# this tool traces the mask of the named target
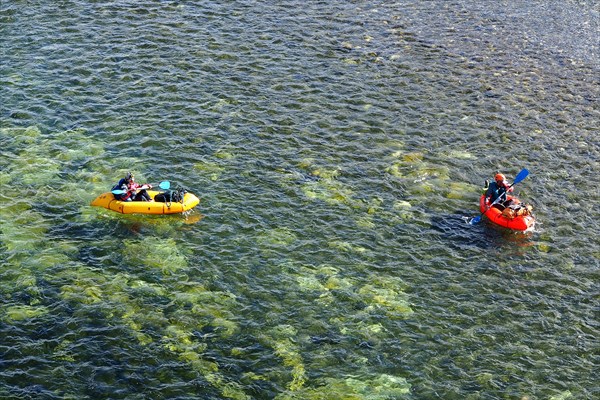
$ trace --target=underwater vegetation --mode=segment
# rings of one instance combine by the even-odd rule
[[[122,346],[132,337],[131,346],[138,346],[156,357],[164,357],[184,364],[224,398],[249,399],[248,386],[280,385],[283,389],[278,398],[317,398],[340,391],[364,398],[368,393],[382,399],[404,392],[408,385],[399,378],[369,373],[364,358],[357,358],[365,375],[364,379],[357,376],[337,377],[325,375],[313,381],[310,372],[324,362],[328,366],[335,357],[333,353],[306,357],[307,348],[321,341],[308,333],[313,327],[322,325],[315,309],[306,315],[306,326],[301,329],[286,322],[285,311],[302,295],[312,297],[325,308],[343,298],[343,308],[327,317],[327,330],[343,337],[356,337],[376,343],[388,335],[385,329],[370,316],[383,312],[395,319],[412,312],[403,293],[375,282],[368,284],[345,275],[340,269],[327,265],[301,268],[291,264],[280,272],[282,281],[295,283],[280,316],[274,314],[266,326],[252,329],[240,314],[250,293],[244,289],[237,294],[211,280],[198,280],[198,272],[203,266],[189,260],[194,252],[178,240],[178,225],[171,219],[116,215],[87,206],[95,194],[105,191],[114,179],[114,168],[125,171],[129,164],[144,165],[138,160],[126,157],[111,160],[112,165],[103,159],[104,146],[87,136],[83,129],[47,134],[32,128],[1,129],[0,138],[10,154],[1,160],[0,195],[1,296],[4,304],[0,319],[6,325],[35,326],[43,320],[52,320],[69,326],[68,334],[55,337],[45,356],[59,363],[86,363],[87,354],[79,352],[89,323],[117,327],[124,334]],[[378,209],[380,201],[369,204],[353,199],[351,190],[336,182],[338,172],[312,169],[311,174],[319,179],[314,186],[304,186],[307,197],[320,199],[330,204],[342,204],[360,207],[368,215]],[[236,344],[241,333],[270,350],[272,361],[263,367],[233,375],[226,367],[232,358],[243,364],[248,352]],[[281,227],[265,230],[256,236],[256,244],[267,257],[302,242],[292,228]],[[116,240],[104,234],[92,243],[63,232],[70,229],[116,229],[131,230],[132,236]],[[341,240],[332,240],[326,245],[334,252],[364,253],[367,249]],[[197,168],[212,179],[218,179],[224,165],[198,163]],[[361,303],[363,316],[348,316],[345,311]],[[222,164],[234,159],[230,153],[222,151],[215,156]]]
[[[293,392],[287,392],[279,395],[275,398],[279,400],[288,399],[300,399],[315,400],[322,399],[375,400],[394,399],[406,397],[410,392],[411,385],[403,378],[385,374],[374,377],[366,377],[364,378],[350,377],[343,379],[325,379],[316,386]]]
[[[218,364],[201,357],[208,345],[197,339],[197,332],[208,327],[222,337],[232,337],[238,330],[234,317],[237,306],[234,296],[227,292],[207,290],[200,283],[192,284],[184,277],[189,267],[188,258],[175,239],[167,236],[176,233],[172,219],[155,220],[143,219],[155,234],[124,240],[122,245],[115,246],[115,240],[96,240],[93,247],[106,253],[102,262],[104,269],[82,263],[80,256],[90,244],[84,240],[68,239],[56,229],[57,225],[79,227],[98,224],[108,220],[113,224],[120,224],[121,217],[93,209],[87,205],[96,193],[105,192],[115,178],[115,166],[124,173],[130,165],[144,165],[136,158],[122,157],[108,161],[103,160],[104,145],[88,137],[84,130],[72,130],[56,133],[42,133],[37,127],[0,129],[0,141],[9,155],[0,159],[0,220],[1,278],[0,292],[4,304],[0,319],[5,324],[34,324],[42,318],[72,318],[53,311],[68,307],[74,315],[83,316],[95,309],[108,324],[119,322],[141,346],[151,346],[158,342],[178,359],[185,362],[221,391],[224,397],[240,399],[247,398],[238,386],[220,374]],[[50,357],[65,362],[72,362],[78,358],[72,349],[85,326],[73,326],[72,339],[60,340]],[[139,224],[139,218],[124,219],[125,226]]]
[[[170,238],[165,239],[150,237],[144,237],[140,240],[133,239],[124,241],[123,260],[127,265],[134,266],[147,270],[158,269],[164,274],[174,273],[187,267],[187,261],[185,256],[181,254],[177,247],[174,239]]]
[[[208,262],[196,247],[181,236],[184,219],[116,214],[87,206],[96,193],[104,192],[131,164],[143,170],[145,161],[129,155],[106,160],[104,145],[88,137],[84,129],[45,134],[36,128],[1,129],[0,133],[10,155],[2,160],[0,179],[0,242],[2,263],[0,293],[4,302],[0,322],[22,328],[52,321],[68,326],[68,333],[54,337],[46,356],[58,363],[86,363],[94,356],[80,351],[90,324],[120,332],[111,346],[124,351],[132,346],[160,365],[176,363],[220,398],[249,399],[268,392],[278,399],[305,398],[389,399],[408,397],[412,386],[399,366],[397,373],[382,372],[376,366],[396,340],[393,327],[416,317],[405,283],[395,275],[368,273],[378,267],[371,242],[334,234],[316,244],[285,219],[274,220],[249,233],[228,238],[235,246],[251,248],[250,265],[238,259],[233,264],[243,279],[224,276],[223,266]],[[303,159],[294,170],[276,170],[277,183],[287,192],[295,192],[306,204],[349,216],[360,234],[368,235],[381,224],[429,223],[429,212],[463,200],[474,190],[472,185],[452,181],[449,168],[427,162],[427,154],[400,149],[381,162],[389,166],[380,172],[405,188],[403,198],[365,197],[346,175],[343,167],[328,167],[313,159]],[[219,181],[237,160],[234,151],[223,147],[209,161],[197,162],[192,171],[211,181]],[[321,262],[295,259],[292,255],[302,248],[311,249]],[[185,378],[172,376],[160,378],[167,384]],[[448,157],[469,158],[468,153],[451,153]],[[254,291],[259,285],[270,290]],[[147,180],[140,172],[138,180]]]
[[[331,205],[344,204],[350,206],[359,206],[359,203],[353,197],[354,192],[349,186],[345,185],[337,179],[341,172],[337,169],[328,169],[318,166],[314,160],[310,159],[306,159],[299,164],[299,168],[309,175],[313,179],[307,179],[302,185],[302,191],[307,198],[313,200],[319,200]]]
[[[202,161],[204,162],[199,162],[194,165],[194,169],[199,173],[207,176],[210,180],[215,181],[219,179],[225,170],[225,167],[217,162],[207,161]],[[221,158],[227,158],[226,156]]]
[[[451,182],[449,170],[428,164],[426,154],[398,152],[383,161],[393,166],[380,172],[405,188],[403,198],[367,197],[346,177],[343,167],[328,168],[311,159],[303,160],[294,171],[275,171],[276,183],[287,192],[299,193],[298,200],[326,214],[345,215],[357,234],[354,238],[334,233],[319,239],[305,236],[294,222],[275,218],[264,224],[249,225],[248,233],[227,233],[208,244],[200,229],[188,229],[189,238],[181,234],[185,224],[181,218],[120,215],[87,206],[96,194],[108,190],[112,182],[132,164],[143,169],[145,161],[129,156],[106,161],[104,146],[80,130],[44,134],[35,128],[0,129],[0,137],[10,156],[0,159],[0,294],[3,304],[0,320],[4,327],[26,332],[12,344],[25,355],[33,351],[27,342],[35,343],[35,354],[52,361],[52,366],[41,366],[34,373],[47,377],[63,368],[92,380],[89,364],[108,369],[107,365],[118,364],[123,376],[147,375],[154,381],[148,386],[160,392],[169,386],[173,398],[191,396],[200,388],[218,398],[245,399],[268,396],[279,399],[392,399],[409,397],[414,384],[404,370],[396,332],[418,317],[401,273],[372,273],[396,268],[387,259],[376,256],[370,234],[381,224],[429,223],[428,211],[444,209],[437,202],[427,199],[438,184],[445,188],[435,196],[449,202],[464,200],[472,186]],[[211,163],[197,163],[193,172],[218,181],[237,159],[231,151],[219,150]],[[232,258],[229,263],[212,260],[204,250],[208,246],[222,246],[218,251]],[[65,391],[76,398],[82,391],[76,379]],[[136,370],[124,354],[133,354],[134,361],[147,365],[149,370]],[[476,381],[483,385],[495,378],[479,373]],[[117,386],[128,380],[115,376],[106,386]],[[103,352],[117,354],[98,361]]]
[[[389,333],[380,320],[382,315],[391,320],[408,318],[413,312],[400,282],[380,280],[366,282],[363,277],[348,275],[341,268],[326,264],[317,266],[289,263],[272,265],[279,270],[271,278],[275,287],[285,283],[290,285],[282,303],[276,298],[260,297],[281,313],[271,313],[261,326],[254,328],[240,314],[254,295],[245,288],[223,287],[212,279],[199,280],[199,266],[193,250],[179,241],[180,224],[172,218],[118,215],[87,206],[96,193],[105,192],[115,178],[114,169],[126,171],[129,164],[142,165],[137,159],[125,157],[104,161],[104,145],[88,137],[83,129],[47,134],[34,127],[0,130],[0,137],[10,156],[0,160],[0,239],[2,266],[0,291],[4,304],[0,319],[5,324],[35,325],[44,319],[71,321],[69,335],[55,338],[46,355],[57,362],[69,363],[84,362],[86,356],[78,352],[91,316],[97,324],[117,327],[148,353],[184,364],[224,398],[249,399],[248,387],[274,385],[282,388],[277,398],[320,398],[344,394],[344,398],[386,399],[406,394],[410,386],[404,378],[370,372],[368,356],[352,355],[353,373],[346,376],[328,372],[337,362],[336,347],[347,342],[367,343],[375,350],[388,340]],[[339,181],[340,170],[328,170],[306,160],[300,168],[314,178],[302,183],[301,190],[309,201],[321,201],[331,206],[349,207],[358,210],[357,225],[372,230],[375,215],[412,210],[409,202],[401,202],[387,210],[381,199],[360,200],[352,189]],[[293,229],[281,226],[263,230],[256,235],[255,244],[264,257],[281,257],[290,247],[303,245],[303,241]],[[243,364],[249,353],[237,343],[241,334],[269,350],[271,363],[234,375],[226,367],[232,358]],[[64,233],[64,229],[122,229],[134,234],[116,241],[105,234],[93,243]],[[218,163],[198,163],[195,168],[210,179],[218,179],[234,155],[224,150],[215,154]],[[367,248],[349,241],[333,238],[323,245],[327,251],[361,256],[370,253]],[[310,298],[319,307],[299,308],[302,324],[290,324],[287,315],[303,301]],[[317,353],[308,349],[316,345],[325,346]]]

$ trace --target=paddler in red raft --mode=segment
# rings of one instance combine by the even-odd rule
[[[504,207],[509,205],[507,202],[507,193],[512,193],[514,189],[507,181],[505,175],[501,173],[497,173],[494,177],[494,182],[490,183],[488,187],[485,194],[488,204],[493,204],[500,196],[501,198],[494,206],[498,204]]]
[[[523,231],[529,229],[533,226],[535,220],[532,214],[532,207],[521,202],[515,197],[507,194],[513,192],[513,186],[526,178],[530,172],[524,168],[515,178],[514,183],[509,185],[503,173],[496,173],[494,177],[494,182],[490,183],[486,182],[486,190],[480,199],[480,209],[482,214],[478,217],[473,218],[470,222],[472,224],[478,223],[484,215],[493,222],[497,224],[511,229]]]
[[[490,185],[486,179],[485,193],[480,196],[480,207],[481,215],[470,219],[468,223],[472,225],[479,223],[484,215],[492,222],[510,229],[520,231],[525,231],[533,228],[535,221],[531,206],[522,203],[515,197],[507,194],[511,192],[514,185],[524,180],[529,174],[528,169],[522,169],[515,177],[513,183],[509,186],[503,174],[497,173],[494,177],[494,181]]]

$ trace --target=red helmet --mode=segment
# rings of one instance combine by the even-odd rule
[[[506,181],[506,176],[501,173],[497,173],[494,178],[496,182],[502,182]]]

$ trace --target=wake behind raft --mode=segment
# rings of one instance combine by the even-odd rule
[[[91,202],[91,206],[102,207],[117,212],[125,214],[131,214],[135,213],[144,214],[152,214],[156,215],[163,214],[171,214],[182,213],[191,209],[198,205],[200,201],[197,196],[182,189],[176,190],[159,191],[151,190],[147,190],[148,195],[155,201],[123,201],[116,199],[114,192],[107,192],[100,195]]]

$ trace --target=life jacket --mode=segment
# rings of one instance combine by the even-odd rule
[[[486,197],[489,198],[492,203],[499,197],[503,197],[502,198],[501,202],[506,200],[506,189],[505,187],[501,187],[495,182],[491,182],[486,192]]]
[[[127,180],[123,178],[122,178],[117,185],[116,185],[110,190],[123,190],[127,191],[126,193],[122,194],[116,194],[114,195],[115,199],[123,201],[126,201],[130,196],[131,198],[131,192],[128,191]]]

